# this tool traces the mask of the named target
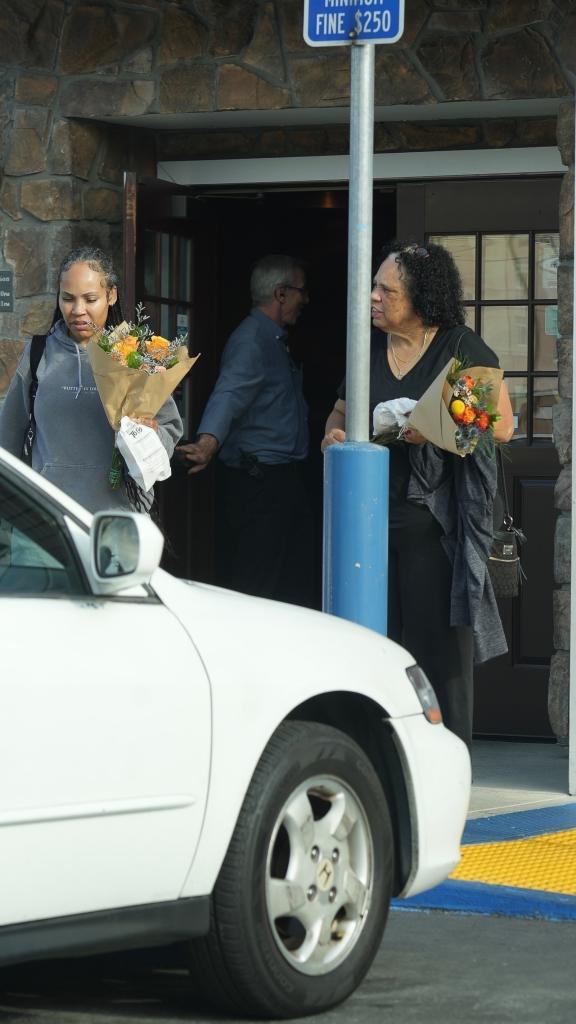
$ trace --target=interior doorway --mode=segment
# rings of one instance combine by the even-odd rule
[[[133,181],[135,254],[134,263],[134,292],[165,331],[175,333],[183,319],[189,324],[192,351],[202,353],[179,398],[188,439],[193,437],[216,379],[222,350],[229,335],[251,309],[249,283],[252,265],[267,253],[288,253],[305,262],[311,300],[291,333],[290,348],[295,359],[302,365],[305,395],[309,406],[310,453],[304,470],[314,513],[316,544],[316,607],[321,606],[322,492],[323,461],[320,449],[326,418],[334,403],[337,388],[345,373],[347,298],[347,242],[348,190],[327,186],[191,190],[157,181]],[[173,550],[165,565],[175,574],[213,583],[214,576],[214,530],[215,516],[213,467],[189,478],[175,465],[172,479],[159,487],[160,503]],[[396,232],[396,201],[393,187],[375,191],[373,241],[375,251]],[[189,263],[190,285],[186,283],[182,263]],[[184,255],[188,243],[191,247],[189,257]]]
[[[198,199],[217,211],[220,243],[220,311],[217,339],[219,346],[249,309],[249,278],[251,266],[262,255],[272,252],[285,252],[303,259],[307,267],[310,301],[292,332],[290,346],[294,358],[302,365],[305,396],[309,406],[310,452],[305,468],[314,515],[316,543],[316,607],[321,608],[321,553],[322,549],[323,461],[320,449],[326,418],[335,401],[337,388],[345,373],[347,301],[347,242],[348,190],[315,189],[309,190],[267,192],[241,198],[230,196]],[[374,211],[374,251],[395,232],[395,198],[393,190],[376,195]],[[234,283],[229,292],[227,284],[231,277]]]

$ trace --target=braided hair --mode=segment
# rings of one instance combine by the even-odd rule
[[[58,273],[58,285],[64,273],[77,263],[85,263],[93,270],[103,276],[105,288],[108,294],[114,286],[118,288],[119,279],[110,256],[96,246],[85,245],[73,249],[65,256],[60,265]],[[106,328],[118,326],[123,320],[123,316],[119,300],[109,306],[105,326]],[[57,294],[55,310],[53,316],[51,327],[62,317]]]

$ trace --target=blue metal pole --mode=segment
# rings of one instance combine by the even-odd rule
[[[387,629],[388,513],[388,473],[389,453],[387,448],[360,442],[346,442],[326,448],[324,466],[324,551],[323,610],[386,634]]]
[[[386,634],[387,628],[388,496],[388,450],[368,443],[371,412],[369,405],[370,383],[370,306],[372,229],[374,61],[374,45],[354,43],[351,48],[350,188],[349,197],[347,360],[346,389],[346,443],[330,446],[325,453],[323,610]]]
[[[353,44],[351,48],[350,172],[348,234],[346,408],[346,431],[348,441],[368,441],[371,413],[369,406],[370,384],[370,301],[372,266],[373,161],[374,115],[374,44]]]

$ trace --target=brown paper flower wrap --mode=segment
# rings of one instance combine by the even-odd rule
[[[122,416],[154,416],[195,363],[199,356],[190,357],[184,344],[177,351],[178,363],[162,372],[150,374],[141,369],[133,369],[116,361],[93,339],[88,343],[87,350],[99,395],[111,426],[117,432],[119,428]]]
[[[134,420],[143,417],[154,417],[199,357],[189,357],[186,345],[187,336],[171,340],[153,334],[142,304],[138,304],[136,323],[124,322],[112,329],[104,329],[88,343],[88,353],[98,392],[111,427],[118,434],[124,417]],[[115,443],[112,453],[108,481],[113,490],[120,486],[126,462]],[[133,469],[139,463],[129,430],[123,437],[124,447],[131,451]],[[160,458],[157,468],[161,474],[155,479],[166,479],[164,459]],[[140,501],[135,487],[134,502]],[[156,444],[161,447],[160,441],[156,437]],[[127,490],[131,487],[127,480]]]
[[[495,368],[479,366],[465,367],[455,359],[451,359],[422,396],[408,418],[407,426],[415,428],[430,442],[442,449],[461,456],[471,453],[483,437],[493,437],[492,426],[479,433],[476,441],[464,447],[456,442],[461,435],[462,426],[457,423],[450,411],[450,405],[454,397],[455,389],[452,382],[456,373],[472,379],[476,386],[489,397],[490,419],[495,421],[503,370]]]

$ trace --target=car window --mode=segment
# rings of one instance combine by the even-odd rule
[[[15,487],[7,480],[0,478],[0,597],[7,595],[72,595],[85,592],[66,537],[65,530],[56,515],[36,503],[33,497]]]

